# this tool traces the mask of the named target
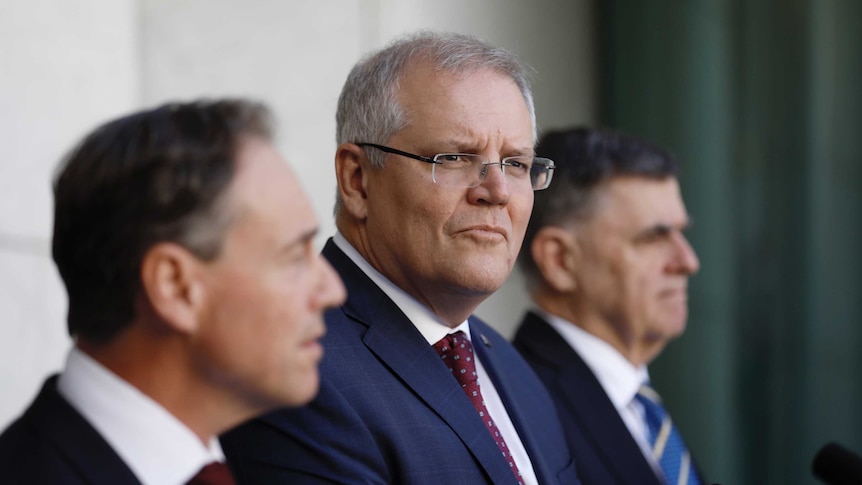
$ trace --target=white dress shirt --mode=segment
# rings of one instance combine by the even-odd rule
[[[183,485],[196,474],[203,466],[214,461],[224,461],[224,455],[215,437],[206,447],[195,434],[159,404],[75,347],[69,353],[64,371],[58,379],[58,391],[101,435],[144,485]]]
[[[388,296],[410,320],[431,346],[448,334],[462,331],[472,343],[468,319],[453,329],[449,327],[427,308],[394,284],[370,265],[341,234],[337,232],[333,238],[334,243]],[[530,458],[518,434],[492,381],[483,366],[477,353],[475,359],[479,387],[488,411],[501,433],[526,485],[537,485],[538,483]]]
[[[644,407],[634,398],[642,384],[650,379],[645,365],[636,367],[621,354],[610,344],[566,320],[538,309],[532,310],[542,316],[579,355],[595,376],[653,469],[661,477],[660,466],[653,457],[651,447],[648,440],[648,431],[645,424]]]

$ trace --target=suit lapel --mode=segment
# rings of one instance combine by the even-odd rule
[[[452,429],[481,465],[493,483],[516,483],[514,476],[499,451],[493,439],[467,397],[438,355],[395,304],[330,240],[322,252],[339,273],[348,289],[348,300],[343,307],[348,316],[368,327],[362,340],[370,351],[447,424]]]
[[[84,482],[93,484],[108,483],[139,484],[138,480],[129,468],[101,436],[56,390],[57,375],[47,380],[35,401],[24,417],[31,426],[76,469]]]
[[[491,378],[498,393],[515,428],[531,459],[533,469],[540,483],[553,483],[556,479],[555,473],[549,469],[547,461],[542,459],[543,455],[541,448],[541,436],[535,436],[535,427],[531,426],[528,417],[532,414],[524,407],[530,405],[531,396],[518,389],[518,383],[522,376],[503,372],[503,369],[511,368],[506,356],[501,355],[500,345],[492,345],[493,335],[487,325],[475,318],[471,318],[470,324],[473,346],[483,366]]]
[[[533,355],[542,356],[548,366],[556,370],[557,386],[561,391],[566,410],[575,414],[586,434],[585,438],[591,441],[607,467],[625,483],[659,483],[652,469],[596,377],[580,357],[553,328],[537,315],[529,312],[519,334],[519,340],[531,350]]]

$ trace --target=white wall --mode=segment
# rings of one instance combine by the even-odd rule
[[[397,34],[422,28],[468,32],[516,52],[537,70],[534,86],[540,128],[558,127],[595,119],[594,49],[591,0],[343,0],[314,1],[248,0],[31,0],[0,5],[0,143],[4,154],[0,167],[0,429],[29,403],[46,375],[59,369],[70,342],[65,330],[66,297],[50,257],[51,212],[50,176],[60,156],[96,124],[129,110],[174,100],[231,95],[256,97],[274,108],[280,122],[279,145],[307,188],[320,219],[322,237],[334,232],[331,211],[335,188],[333,164],[336,99],[348,70],[363,53],[382,46]],[[482,305],[478,313],[508,336],[527,302],[517,273],[507,285]]]
[[[138,57],[137,6],[133,0],[29,0],[4,2],[0,8],[0,180],[0,427],[4,427],[34,396],[46,375],[60,367],[69,344],[65,323],[66,296],[50,256],[50,239],[52,220],[51,176],[58,160],[73,143],[97,123],[138,106],[140,81]]]

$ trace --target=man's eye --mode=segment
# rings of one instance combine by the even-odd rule
[[[451,166],[456,165],[471,165],[477,157],[467,154],[441,154],[436,157],[438,161]]]
[[[530,165],[527,160],[514,159],[506,160],[507,170],[520,173],[521,174],[527,174],[530,170]]]

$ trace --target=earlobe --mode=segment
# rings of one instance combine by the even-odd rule
[[[577,246],[571,233],[561,228],[549,226],[540,230],[534,238],[531,247],[532,256],[546,284],[559,293],[571,293],[578,287],[574,272],[577,264]]]
[[[203,285],[198,276],[198,260],[184,248],[172,243],[159,243],[148,250],[143,259],[141,266],[141,278],[143,292],[155,314],[164,325],[179,333],[193,333],[197,327],[197,316],[204,299]]]
[[[366,166],[363,162],[365,155],[361,147],[350,143],[344,143],[338,147],[335,159],[337,183],[340,199],[346,212],[356,219],[363,220],[367,218],[367,177]]]

